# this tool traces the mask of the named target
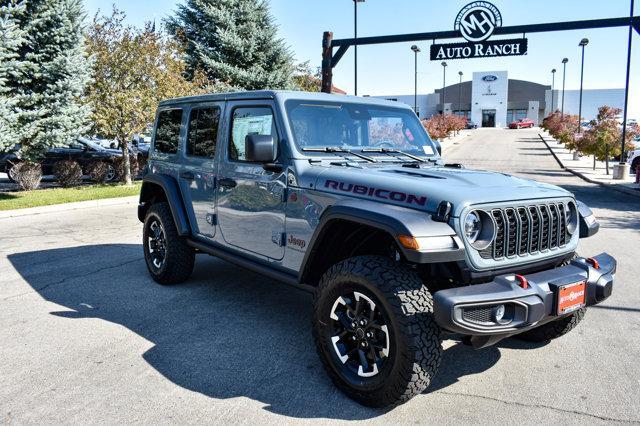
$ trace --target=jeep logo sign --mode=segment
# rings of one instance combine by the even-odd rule
[[[492,82],[497,80],[498,78],[497,76],[493,75],[487,75],[482,77],[482,80],[486,82]]]
[[[465,39],[470,42],[479,42],[488,39],[493,33],[496,27],[502,26],[502,18],[500,12],[493,4],[483,1],[479,1],[468,4],[460,11],[455,20],[454,29],[460,32]]]
[[[430,49],[430,60],[434,61],[458,59],[526,55],[528,46],[527,39],[488,40],[494,33],[496,29],[502,26],[502,16],[496,6],[486,1],[475,1],[462,8],[455,19],[454,28],[468,42],[444,44],[431,44]]]

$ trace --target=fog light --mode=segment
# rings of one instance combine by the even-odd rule
[[[492,309],[492,317],[493,321],[497,323],[501,323],[504,317],[505,311],[505,306],[503,305],[498,305]]]

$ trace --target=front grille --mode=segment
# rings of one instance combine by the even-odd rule
[[[490,246],[478,252],[482,259],[496,259],[513,258],[546,251],[564,246],[568,241],[567,220],[563,203],[551,203],[535,205],[486,210],[493,217],[496,228],[496,237]]]

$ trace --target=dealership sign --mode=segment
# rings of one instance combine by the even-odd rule
[[[445,44],[433,44],[430,49],[430,60],[443,60],[522,55],[527,53],[528,44],[526,38],[501,40],[488,40],[497,28],[502,26],[502,17],[498,9],[491,3],[484,1],[476,1],[465,6],[457,15],[454,25],[454,30],[459,31],[461,36],[467,40],[467,42]]]

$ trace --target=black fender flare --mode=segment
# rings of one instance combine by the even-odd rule
[[[166,198],[173,216],[179,236],[186,236],[190,235],[190,227],[188,218],[184,204],[182,195],[177,181],[170,175],[159,173],[149,173],[144,176],[140,196],[140,201],[138,209],[138,219],[143,223],[149,206],[148,202],[151,189],[151,185],[157,185],[162,189]]]
[[[590,208],[582,201],[576,200],[577,207],[579,215],[579,238],[587,238],[592,236],[596,234],[599,230],[600,226]]]
[[[457,237],[453,228],[446,223],[434,221],[429,213],[393,205],[363,200],[346,200],[328,207],[322,214],[309,243],[309,248],[305,253],[299,273],[300,282],[304,282],[310,273],[314,257],[320,253],[322,237],[329,227],[330,222],[337,220],[344,220],[366,225],[388,233],[396,242],[399,248],[406,259],[415,263],[434,263],[463,260],[466,256],[464,246]],[[459,247],[454,250],[435,252],[422,252],[405,248],[396,240],[399,235],[420,237],[437,236],[452,236]]]

